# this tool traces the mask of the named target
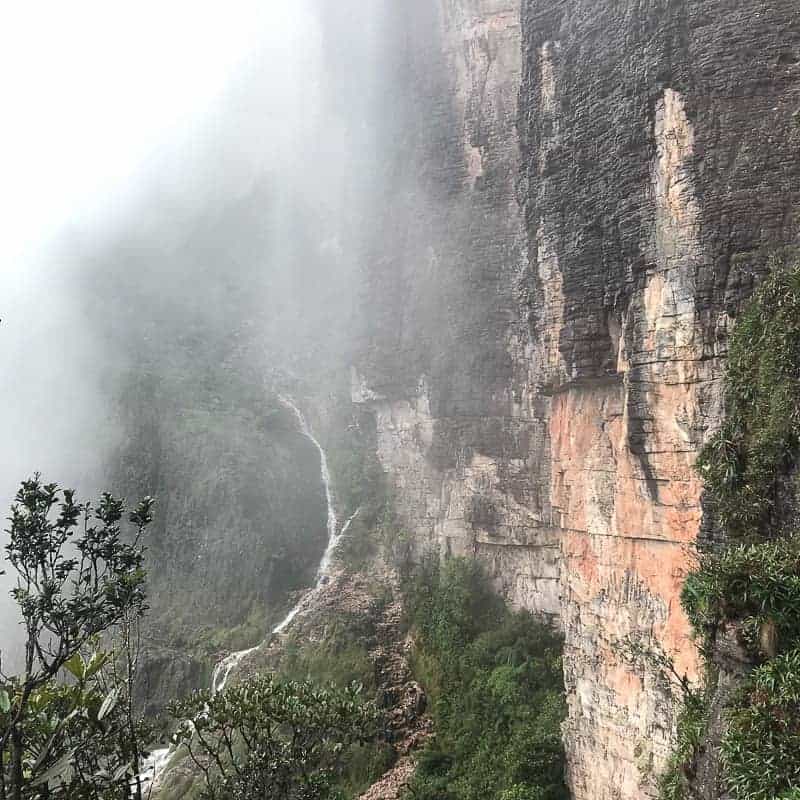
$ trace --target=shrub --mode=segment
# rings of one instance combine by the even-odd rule
[[[360,631],[354,618],[328,624],[323,641],[288,640],[280,660],[279,674],[283,680],[302,678],[321,688],[335,687],[341,691],[354,684],[363,686],[365,696],[375,696],[377,689],[374,665],[367,650],[364,633]],[[390,768],[396,756],[393,748],[381,735],[347,745],[342,751],[339,771],[333,782],[333,787],[341,792],[343,797],[357,797]],[[384,728],[383,720],[379,720],[379,727]]]
[[[17,584],[10,594],[17,603],[26,635],[24,669],[19,675],[6,676],[0,668],[0,797],[15,800],[58,798],[104,800],[121,796],[141,797],[140,769],[149,730],[136,716],[132,694],[138,658],[138,625],[147,608],[142,537],[152,521],[153,500],[145,498],[129,513],[124,501],[104,492],[96,505],[76,503],[74,491],[43,483],[38,475],[22,483],[11,511],[4,552]],[[117,653],[99,650],[101,638],[117,646]]]
[[[780,257],[773,259],[772,271],[740,318],[730,344],[725,390],[726,419],[697,459],[709,500],[724,528],[729,545],[720,553],[705,553],[686,581],[681,600],[696,633],[712,645],[717,627],[731,623],[755,659],[772,659],[754,672],[727,710],[728,729],[722,740],[722,777],[736,800],[761,800],[797,797],[800,774],[798,702],[800,695],[800,651],[795,650],[800,639],[800,539],[785,530],[782,521],[795,499],[794,476],[800,436],[800,261],[790,264]],[[687,769],[707,736],[709,701],[715,685],[710,680],[702,697],[688,694],[679,720],[677,746],[660,786],[663,800],[685,798],[689,785]]]
[[[364,701],[360,686],[319,688],[310,682],[284,681],[266,675],[232,687],[220,693],[200,692],[188,700],[170,705],[170,712],[180,724],[178,738],[182,740],[194,765],[203,774],[204,788],[203,797],[209,800],[248,800],[267,797],[279,797],[285,800],[324,800],[338,796],[336,781],[342,773],[344,756],[350,746],[369,742],[377,736],[377,716],[373,704]]]
[[[566,712],[561,663],[561,640],[548,626],[528,613],[512,613],[492,591],[476,562],[450,560],[440,566],[436,560],[427,562],[412,582],[408,602],[417,640],[415,663],[424,665],[424,674],[419,676],[430,693],[436,736],[421,757],[409,793],[417,800],[558,800],[569,797],[564,782],[564,757],[560,728]]]
[[[728,712],[728,729],[722,744],[722,758],[727,786],[738,800],[772,800],[777,797],[796,797],[800,791],[800,649],[779,656],[756,670],[737,695]]]
[[[662,800],[684,800],[688,788],[687,767],[695,757],[704,740],[706,732],[712,687],[708,686],[704,693],[693,693],[685,695],[683,706],[677,722],[676,744],[665,773],[659,778],[659,795]]]
[[[794,538],[750,544],[734,544],[720,555],[709,554],[702,557],[699,567],[688,576],[682,594],[682,602],[696,631],[711,631],[722,622],[737,622],[753,655],[759,653],[759,634],[765,624],[774,625],[778,648],[787,648],[800,634],[800,540]]]
[[[775,257],[772,266],[773,270],[738,321],[730,346],[726,376],[726,418],[720,430],[703,450],[698,460],[698,467],[705,480],[707,491],[729,535],[744,537],[762,534],[771,523],[781,477],[793,466],[798,447],[798,426],[800,419],[800,262],[788,267],[782,258]]]

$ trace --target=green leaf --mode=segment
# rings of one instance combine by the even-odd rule
[[[98,652],[93,654],[85,669],[85,678],[90,678],[99,672],[108,662],[110,658],[110,653],[104,652]]]
[[[97,721],[102,721],[113,709],[117,704],[119,696],[119,690],[115,687],[106,697],[103,702],[98,713]]]
[[[11,706],[10,698],[8,692],[0,689],[0,713],[9,713]]]
[[[86,676],[86,665],[81,654],[76,652],[69,660],[65,662],[64,666],[77,680],[83,680]]]

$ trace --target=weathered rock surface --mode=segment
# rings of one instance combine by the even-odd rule
[[[502,593],[518,605],[548,614],[563,627],[570,712],[565,732],[571,785],[577,800],[650,798],[671,744],[676,709],[650,666],[624,657],[627,643],[663,650],[682,674],[696,675],[697,657],[678,599],[694,542],[712,528],[702,509],[702,484],[692,468],[699,448],[719,422],[727,337],[739,308],[764,270],[768,252],[796,240],[800,141],[792,116],[800,107],[800,16],[794,0],[742,3],[735,0],[558,0],[450,0],[439,3],[410,2],[397,14],[396,27],[409,32],[406,57],[395,56],[413,88],[397,97],[397,113],[405,127],[394,170],[388,167],[384,217],[366,273],[365,346],[353,372],[353,398],[376,414],[378,453],[396,489],[397,505],[420,551],[430,548],[483,558]]]

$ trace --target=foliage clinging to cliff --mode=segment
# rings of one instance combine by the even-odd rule
[[[769,800],[800,789],[800,650],[794,650],[772,660],[756,670],[741,689],[729,714],[729,729],[722,745],[722,758],[727,784],[735,797],[750,800]]]
[[[413,800],[558,800],[569,797],[564,782],[564,757],[560,728],[566,712],[561,662],[561,640],[546,625],[525,612],[512,613],[491,590],[477,563],[452,559],[443,565],[429,561],[416,577],[409,599],[411,618],[417,635],[416,670],[432,699],[436,737],[422,755],[409,791]]]
[[[683,600],[695,630],[705,632],[725,621],[732,621],[739,625],[743,642],[756,658],[764,644],[760,640],[762,631],[769,625],[775,641],[767,647],[784,647],[800,638],[800,540],[793,538],[749,544],[734,544],[720,555],[708,555],[701,558],[700,567],[688,576],[683,592]]]
[[[800,539],[796,528],[796,471],[800,434],[800,262],[788,263],[776,257],[772,271],[743,314],[732,337],[726,377],[726,417],[721,428],[704,449],[698,462],[712,507],[723,526],[728,543],[726,550],[702,554],[696,569],[688,576],[682,595],[683,606],[710,657],[718,632],[728,629],[758,667],[726,706],[720,750],[722,782],[736,800],[762,800],[795,797],[800,789],[800,657]],[[706,711],[698,716],[687,705],[679,726],[679,747],[662,782],[662,797],[676,800],[687,796],[686,771],[704,744],[708,719]]]
[[[788,266],[777,256],[772,263],[773,270],[738,321],[730,346],[726,376],[726,418],[721,428],[701,453],[698,464],[711,500],[728,534],[734,537],[759,536],[771,524],[783,477],[794,464],[798,448],[800,422],[800,265]]]
[[[703,692],[690,692],[685,695],[682,708],[678,719],[676,743],[666,771],[659,778],[660,800],[684,800],[688,782],[685,766],[690,763],[705,739],[709,716],[710,696],[713,690],[713,686],[707,686]]]

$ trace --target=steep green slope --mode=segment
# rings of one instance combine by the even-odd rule
[[[412,622],[417,633],[416,672],[430,696],[435,736],[420,756],[417,771],[411,783],[409,796],[419,800],[560,800],[570,797],[565,784],[565,760],[560,726],[566,714],[561,658],[562,641],[549,627],[526,612],[513,613],[491,590],[477,562],[453,560],[441,564],[432,561],[422,568],[411,585],[408,597]]]

